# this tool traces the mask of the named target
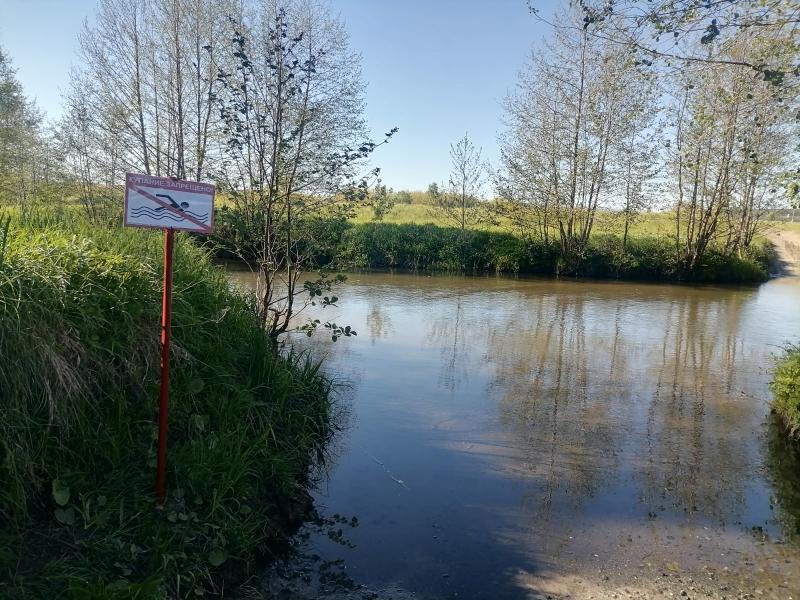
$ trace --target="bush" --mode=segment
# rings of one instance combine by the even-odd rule
[[[392,199],[395,204],[413,204],[413,199],[412,194],[405,190],[401,190],[392,194]]]
[[[776,413],[788,429],[790,436],[800,439],[800,346],[793,346],[788,349],[776,368],[772,382],[772,389],[774,394],[773,407]]]
[[[740,283],[764,281],[767,276],[767,258],[762,248],[755,248],[749,256],[738,258],[710,250],[700,271],[692,274],[683,272],[676,258],[674,247],[668,239],[646,237],[630,239],[624,250],[619,235],[601,235],[592,237],[582,255],[570,257],[561,256],[558,242],[537,240],[525,241],[509,233],[480,230],[466,231],[432,225],[370,223],[351,225],[344,229],[338,251],[333,262],[339,268],[398,268],[420,270],[440,269],[445,270],[490,271],[527,274],[558,275],[662,281],[679,280]]]
[[[187,237],[179,234],[176,246],[167,505],[156,511],[153,497],[161,273],[161,236],[143,231],[16,227],[0,242],[0,351],[5,358],[0,373],[0,392],[4,405],[0,430],[0,525],[0,596],[102,598],[190,597],[212,588],[220,575],[239,575],[276,536],[278,508],[303,488],[310,465],[325,443],[329,430],[329,383],[306,356],[279,357],[261,329],[247,300],[231,291],[225,277]]]
[[[631,237],[623,249],[621,236],[609,234],[593,235],[580,256],[561,256],[559,241],[524,240],[508,232],[460,229],[429,224],[359,223],[320,218],[308,221],[305,225],[309,234],[305,236],[313,259],[310,268],[329,267],[343,269],[360,268],[464,271],[471,272],[497,272],[659,281],[683,281],[729,283],[748,283],[764,281],[768,275],[768,248],[765,243],[753,245],[742,258],[726,254],[713,247],[707,251],[704,261],[695,272],[687,273],[678,260],[673,241],[665,237]],[[211,240],[224,254],[227,248],[255,248],[253,229],[232,211],[219,211],[216,230]]]

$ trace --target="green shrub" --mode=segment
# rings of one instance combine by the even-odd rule
[[[767,278],[769,263],[766,244],[755,244],[741,257],[724,254],[714,247],[709,249],[702,264],[694,273],[686,273],[678,260],[673,240],[667,237],[645,236],[630,237],[624,249],[620,235],[599,234],[592,237],[580,256],[561,256],[559,241],[523,240],[508,232],[460,229],[429,224],[403,224],[376,222],[354,224],[341,219],[319,219],[304,222],[309,255],[313,257],[311,267],[436,270],[476,272],[496,272],[662,281],[679,281],[743,283],[761,282]],[[255,248],[255,227],[232,210],[218,211],[217,230],[211,240],[224,253],[226,248]]]
[[[344,229],[333,263],[339,268],[396,268],[420,270],[460,270],[484,272],[488,271],[529,274],[574,276],[662,281],[677,280],[739,283],[763,281],[767,276],[767,257],[762,247],[755,248],[744,258],[722,254],[713,248],[697,273],[684,273],[677,259],[673,243],[667,238],[645,237],[631,238],[623,250],[621,237],[614,235],[593,236],[581,256],[561,256],[558,241],[544,242],[540,240],[524,241],[509,233],[478,230],[463,231],[432,225],[369,223],[350,225]]]
[[[787,428],[791,437],[800,438],[800,346],[794,346],[787,349],[785,355],[777,365],[772,382],[772,389],[774,394],[773,407],[775,411]]]
[[[232,292],[224,276],[188,238],[179,234],[176,246],[167,505],[158,511],[153,499],[161,280],[161,235],[138,230],[95,230],[11,226],[5,241],[0,268],[0,394],[4,403],[0,431],[0,596],[6,598],[74,597],[79,598],[188,597],[213,587],[220,573],[240,574],[275,536],[275,508],[303,488],[310,464],[323,447],[329,432],[329,383],[306,356],[279,357],[259,326],[247,299]]]

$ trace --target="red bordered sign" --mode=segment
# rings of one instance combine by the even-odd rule
[[[213,229],[215,187],[211,184],[131,173],[127,173],[126,178],[124,226],[167,229],[210,233]]]

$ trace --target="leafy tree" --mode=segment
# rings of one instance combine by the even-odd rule
[[[653,111],[651,86],[630,55],[614,45],[592,36],[579,25],[580,13],[573,10],[561,13],[556,20],[553,35],[544,52],[536,54],[520,75],[517,93],[506,99],[506,130],[500,139],[503,170],[497,186],[505,198],[506,213],[527,236],[547,241],[555,234],[560,243],[562,256],[577,260],[583,256],[593,229],[598,209],[620,193],[627,177],[635,171],[624,166],[632,160],[632,149],[642,142],[649,116]],[[628,199],[638,185],[628,185]]]
[[[701,264],[709,246],[718,242],[728,252],[739,252],[749,246],[759,229],[761,215],[771,202],[781,174],[791,163],[793,157],[791,133],[795,127],[792,103],[776,101],[774,84],[754,75],[748,66],[737,64],[738,60],[762,44],[773,44],[756,33],[745,32],[725,43],[720,56],[730,59],[728,63],[714,66],[714,77],[709,77],[700,64],[687,67],[675,80],[681,90],[674,100],[673,113],[676,125],[674,131],[675,144],[671,162],[677,193],[676,216],[676,240],[680,259],[688,271],[694,271]]]
[[[316,280],[300,282],[302,274],[310,269],[318,229],[310,225],[322,214],[331,217],[348,215],[356,201],[365,200],[370,179],[378,170],[359,176],[364,159],[394,134],[395,130],[388,132],[380,143],[365,140],[362,114],[364,85],[361,80],[358,58],[349,48],[343,26],[318,4],[278,2],[258,5],[230,22],[230,35],[213,50],[226,67],[219,70],[214,95],[220,119],[224,150],[215,179],[223,184],[233,206],[246,222],[247,230],[255,233],[240,250],[259,275],[258,294],[259,313],[265,328],[274,338],[290,330],[299,313],[309,304],[334,305],[338,298],[327,294],[341,277],[331,278],[323,273]],[[352,334],[352,329],[325,322],[334,339]],[[314,320],[303,327],[310,334],[320,322]]]
[[[385,216],[394,206],[394,201],[386,186],[382,184],[379,178],[370,194],[369,200],[373,210],[373,220],[378,221],[382,221]]]
[[[482,150],[474,145],[465,132],[464,137],[450,147],[451,170],[447,186],[439,195],[434,208],[434,213],[451,226],[460,230],[460,249],[462,268],[466,269],[466,250],[472,230],[490,219],[486,204],[481,199],[486,176],[486,167],[481,157]]]
[[[436,182],[429,183],[426,193],[431,204],[437,203],[441,194],[439,186]]]
[[[42,146],[41,116],[35,105],[25,96],[23,88],[16,76],[16,72],[8,55],[0,47],[0,198],[5,197],[23,204],[36,189],[37,181],[40,174],[40,162]]]
[[[394,202],[398,204],[413,204],[413,198],[410,192],[406,190],[400,190],[393,195]]]

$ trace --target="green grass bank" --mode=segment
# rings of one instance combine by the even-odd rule
[[[774,410],[789,432],[790,437],[800,441],[800,346],[794,346],[787,349],[785,354],[778,363],[773,377],[772,386],[774,396],[773,405]]]
[[[317,265],[341,269],[397,269],[511,273],[659,281],[682,281],[728,283],[756,283],[768,279],[769,248],[766,242],[754,244],[743,257],[728,255],[710,247],[701,266],[693,272],[686,272],[677,259],[673,240],[665,236],[640,235],[629,239],[624,248],[621,235],[599,234],[592,237],[582,257],[562,257],[557,241],[524,240],[506,231],[474,230],[463,231],[433,224],[355,223],[342,220],[317,220],[305,224],[314,245],[309,253],[315,257]],[[244,249],[245,256],[253,246],[247,229],[231,210],[218,211],[216,231],[210,241],[221,254],[228,254],[230,248]]]
[[[173,339],[167,505],[156,510],[154,495],[162,236],[139,230],[46,226],[12,226],[0,229],[0,391],[3,405],[0,431],[0,598],[199,598],[225,589],[228,596],[280,538],[286,522],[305,495],[311,466],[320,456],[331,430],[330,382],[319,372],[319,366],[303,355],[278,356],[260,329],[248,300],[231,291],[223,275],[190,239],[177,236],[174,282]]]

